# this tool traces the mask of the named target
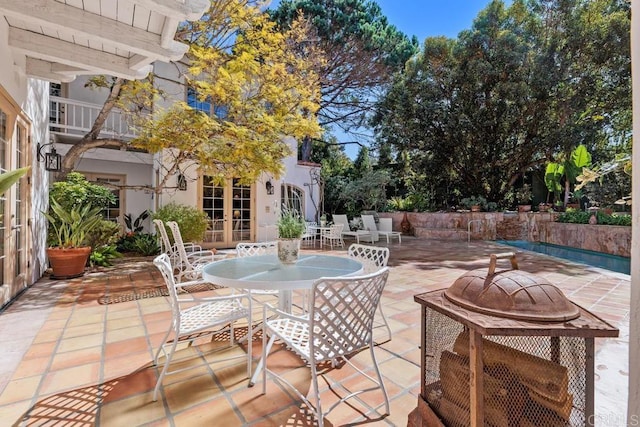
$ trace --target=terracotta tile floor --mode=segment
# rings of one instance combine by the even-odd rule
[[[127,262],[109,270],[88,274],[81,279],[66,281],[40,280],[0,314],[0,425],[197,426],[313,426],[313,414],[288,390],[269,381],[266,395],[261,395],[261,383],[248,389],[245,365],[240,361],[210,364],[165,378],[159,402],[150,400],[158,371],[150,363],[170,319],[166,297],[161,296],[104,304],[104,297],[131,290],[142,291],[160,284],[160,276],[149,262]],[[367,412],[357,405],[341,405],[328,416],[326,424],[330,426],[362,424],[396,426],[406,426],[408,413],[416,406],[420,383],[419,364],[420,306],[412,300],[415,294],[446,287],[467,270],[487,266],[489,253],[504,252],[506,248],[490,242],[457,242],[420,240],[406,236],[401,245],[391,243],[391,275],[381,302],[393,330],[393,340],[378,345],[376,352],[391,400],[391,414],[385,417],[376,412]],[[570,298],[621,328],[621,339],[597,340],[597,416],[610,420],[626,411],[626,383],[629,299],[629,277],[524,252],[519,257],[520,268],[548,278],[563,289]],[[288,378],[304,390],[310,390],[309,372],[297,358],[280,349],[270,357],[270,366],[275,369],[293,367]],[[179,352],[185,363],[214,359],[217,343],[208,342]],[[375,392],[363,396],[369,404],[382,409],[381,395]],[[352,381],[352,372],[333,371],[329,374],[347,384]],[[326,389],[323,395],[330,402],[333,397]],[[367,364],[365,354],[355,357]],[[254,344],[254,351],[259,354],[260,342]],[[345,254],[345,250],[333,250],[338,254]]]

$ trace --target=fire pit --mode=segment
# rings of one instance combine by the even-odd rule
[[[570,302],[559,289],[543,278],[518,270],[515,253],[492,255],[489,268],[470,271],[461,276],[450,288],[415,296],[414,300],[422,305],[422,332],[421,393],[417,410],[411,413],[409,426],[477,427],[482,426],[506,427],[593,426],[594,402],[594,337],[618,337],[618,330],[588,311]],[[511,259],[511,269],[496,271],[496,261],[502,258]]]

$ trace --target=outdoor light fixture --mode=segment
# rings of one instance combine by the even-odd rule
[[[268,180],[265,185],[267,194],[269,195],[273,195],[274,193],[274,187],[271,182],[272,181]]]
[[[61,171],[62,156],[56,152],[55,148],[52,146],[49,152],[44,154],[41,152],[44,147],[54,144],[52,142],[45,144],[41,145],[39,142],[37,145],[37,161],[45,161],[45,170],[55,172]]]
[[[178,190],[182,191],[186,191],[187,189],[187,182],[186,177],[182,174],[178,174],[177,179],[177,186]]]

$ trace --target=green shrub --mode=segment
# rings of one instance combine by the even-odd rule
[[[89,204],[95,207],[105,208],[115,202],[115,197],[111,190],[104,186],[87,181],[83,174],[76,172],[72,172],[67,175],[66,180],[53,183],[49,193],[49,199],[55,199],[65,210],[70,210],[74,207],[79,206],[84,206]]]
[[[607,214],[598,211],[596,214],[598,225],[610,225],[631,226],[631,215]],[[591,214],[588,212],[570,209],[566,212],[560,214],[556,220],[558,222],[565,223],[588,224]]]
[[[107,245],[115,245],[118,240],[118,237],[120,233],[120,226],[115,222],[107,220],[101,220],[99,223],[85,239],[86,243],[93,248],[96,248]]]
[[[104,245],[93,249],[91,254],[89,258],[89,262],[91,266],[101,266],[106,267],[112,265],[112,260],[123,256],[117,250],[115,245]]]
[[[472,206],[479,206],[484,210],[486,210],[487,206],[487,199],[481,196],[470,196],[472,197],[468,197],[464,198],[460,201],[461,205],[465,207],[467,209],[471,209]]]
[[[156,236],[151,234],[145,233],[139,233],[134,235],[133,244],[134,252],[144,256],[150,256],[159,254],[160,250]]]
[[[169,221],[175,221],[179,226],[182,237],[185,242],[192,241],[202,241],[208,226],[209,218],[207,214],[200,210],[194,207],[171,203],[159,209],[153,216],[153,219],[161,219],[165,224]],[[172,234],[167,229],[170,239]]]

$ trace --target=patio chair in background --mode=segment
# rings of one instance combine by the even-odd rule
[[[303,401],[315,411],[319,427],[324,427],[324,417],[341,403],[362,393],[380,389],[384,397],[386,415],[390,412],[388,397],[375,356],[372,329],[373,318],[389,274],[387,267],[369,275],[361,276],[317,279],[312,288],[310,312],[308,316],[296,316],[277,310],[265,304],[263,316],[264,327],[262,360],[264,364],[263,377],[263,394],[266,393],[267,373],[275,380],[292,388]],[[276,373],[268,369],[267,357],[273,344],[277,338],[310,365],[313,391],[315,395],[314,404],[309,399],[292,384],[284,378],[287,372]],[[366,383],[357,391],[348,390],[344,382],[334,390],[346,390],[345,394],[326,411],[322,410],[318,381],[318,364],[329,362],[337,369],[343,369],[348,365],[366,378],[371,384],[368,388]],[[351,362],[348,356],[368,347],[377,379],[368,375]],[[359,402],[364,405],[372,399],[357,398]],[[275,312],[278,316],[271,319],[269,311]],[[328,376],[324,376],[326,382],[331,382]],[[362,384],[350,380],[349,384]]]
[[[370,233],[364,230],[360,230],[352,231],[348,220],[347,215],[341,214],[335,214],[332,216],[334,224],[343,224],[342,237],[351,237],[355,238],[357,243],[360,243],[360,239],[372,241],[372,237]]]
[[[348,256],[359,261],[363,264],[363,271],[367,274],[378,271],[387,266],[390,253],[389,248],[367,245],[363,245],[354,243],[349,246],[348,251]],[[382,309],[382,304],[378,304],[379,317],[383,320],[374,322],[374,328],[382,327],[386,327],[388,334],[388,341],[392,340],[392,333],[390,327]]]
[[[178,298],[177,290],[186,283],[176,283],[173,274],[173,269],[167,254],[162,254],[155,258],[154,263],[160,271],[164,279],[169,292],[169,298],[172,314],[172,320],[171,325],[154,357],[154,362],[157,367],[161,353],[165,354],[164,365],[154,388],[153,401],[157,401],[157,397],[159,389],[165,376],[171,374],[194,368],[193,366],[169,371],[169,366],[179,343],[187,342],[191,344],[193,340],[227,330],[230,338],[230,346],[234,344],[235,339],[234,330],[234,324],[237,320],[246,319],[249,337],[252,333],[252,311],[251,298],[246,294],[237,294],[229,296],[198,298],[189,293]],[[235,355],[216,360],[212,363],[239,358],[246,358],[248,376],[251,377],[252,359],[251,355],[252,347],[249,343],[246,355]],[[193,281],[185,284],[192,285],[203,283],[202,281]]]
[[[178,282],[196,280],[202,278],[202,268],[208,263],[223,259],[227,256],[225,255],[216,255],[215,252],[208,250],[192,251],[187,253],[178,224],[174,221],[169,221],[165,224],[169,227],[173,237],[175,249],[178,255],[178,262],[172,266],[177,270],[176,278]]]
[[[165,224],[162,220],[158,219],[154,219],[153,222],[156,228],[157,233],[160,237],[160,245],[161,253],[165,253],[169,255],[171,263],[174,267],[179,261],[179,254],[174,244],[172,245],[167,233]],[[189,242],[183,244],[187,253],[201,251],[202,247],[199,245]]]
[[[377,242],[379,239],[379,235],[377,226],[373,215],[361,215],[362,220],[364,227],[367,232],[371,233],[371,243]]]
[[[263,255],[278,255],[278,250],[277,241],[269,241],[267,242],[259,242],[255,243],[249,242],[244,242],[236,244],[236,249],[237,257],[247,257]],[[243,290],[243,292],[250,293],[253,297],[257,295],[263,295],[278,296],[278,290],[253,290]],[[260,303],[263,302],[255,300]]]
[[[393,231],[392,226],[392,218],[380,218],[378,224],[379,228],[378,230],[378,234],[386,237],[387,243],[388,245],[390,242],[390,238],[397,237],[399,241],[399,244],[401,244],[401,237],[402,233],[398,231]]]
[[[344,247],[344,241],[342,235],[343,224],[332,224],[328,230],[321,230],[320,241],[321,239],[321,247],[328,243],[333,250],[334,242],[337,246],[339,243],[340,247]]]
[[[316,228],[317,224],[316,222],[306,221],[305,224],[305,230],[302,236],[301,235],[302,243],[308,244],[310,241],[312,244],[314,248],[315,246],[315,242],[316,238],[317,230]]]

